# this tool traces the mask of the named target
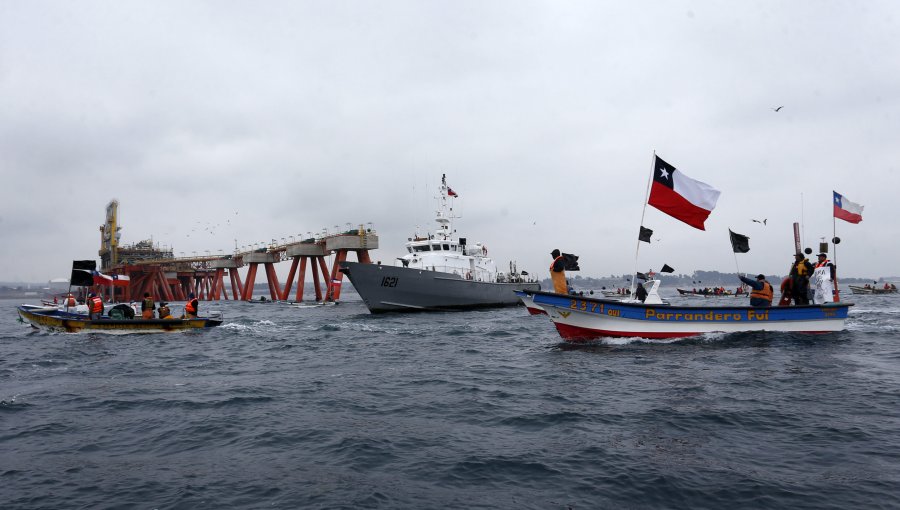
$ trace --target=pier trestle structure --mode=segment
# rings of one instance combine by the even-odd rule
[[[340,298],[343,275],[339,270],[340,262],[347,260],[349,252],[354,252],[361,263],[371,263],[369,249],[378,249],[378,237],[374,231],[360,229],[290,244],[272,245],[264,249],[223,256],[189,257],[134,261],[103,269],[110,274],[129,276],[129,283],[119,282],[115,285],[97,287],[95,292],[102,292],[108,302],[119,301],[140,301],[146,292],[157,300],[172,301],[186,301],[191,292],[201,301],[229,300],[228,288],[225,284],[226,272],[231,291],[231,299],[251,301],[258,270],[261,264],[266,277],[270,300],[290,300],[295,276],[298,280],[294,301],[301,302],[304,298],[307,269],[312,273],[315,301],[335,301]],[[291,266],[283,288],[275,271],[275,264],[291,259]],[[238,270],[247,265],[246,276],[242,279]],[[327,258],[334,254],[332,266],[329,271]]]

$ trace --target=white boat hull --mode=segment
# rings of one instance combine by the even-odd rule
[[[834,303],[822,305],[758,308],[743,306],[728,306],[718,307],[650,305],[538,292],[532,294],[534,303],[546,310],[561,336],[566,340],[581,341],[604,337],[673,338],[694,336],[712,332],[732,333],[737,332],[764,331],[823,333],[843,330],[850,303]]]

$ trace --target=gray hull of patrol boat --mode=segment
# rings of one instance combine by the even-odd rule
[[[348,276],[354,288],[372,313],[421,311],[451,309],[467,309],[520,305],[520,301],[514,292],[518,290],[540,290],[540,284],[535,282],[502,283],[467,280],[456,274],[437,271],[344,261],[340,265],[341,271]]]

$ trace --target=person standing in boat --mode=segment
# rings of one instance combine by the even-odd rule
[[[834,264],[827,258],[827,253],[818,253],[818,262],[815,266],[812,276],[812,282],[814,286],[814,291],[813,302],[816,304],[821,304],[833,302],[834,281],[836,274],[836,270]]]
[[[149,293],[145,293],[144,298],[141,304],[141,311],[143,319],[154,319],[154,311],[156,307],[153,299]]]
[[[645,302],[648,294],[646,289],[642,283],[637,283],[636,285],[635,298],[639,300],[641,303]]]
[[[197,318],[199,303],[195,297],[194,293],[188,293],[188,301],[185,306],[185,316],[188,318]]]
[[[554,249],[551,253],[551,255],[554,259],[550,267],[551,278],[555,292],[561,294],[567,294],[568,290],[565,272],[565,261],[559,249]]]
[[[772,285],[765,279],[765,275],[758,274],[755,281],[739,274],[739,279],[753,290],[750,293],[750,305],[754,307],[769,307],[771,306],[774,293]]]
[[[795,254],[795,260],[791,267],[789,274],[791,281],[793,298],[795,305],[809,305],[809,282],[814,269],[811,263],[799,252]]]
[[[98,320],[102,317],[104,309],[102,298],[98,295],[92,292],[88,296],[86,303],[88,307],[90,320]]]

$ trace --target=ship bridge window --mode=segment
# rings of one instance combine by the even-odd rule
[[[423,245],[421,246],[414,246],[413,249],[416,252],[430,251],[430,247],[427,245]]]
[[[448,244],[443,244],[443,250],[445,250],[449,251],[450,249],[450,245]]]

